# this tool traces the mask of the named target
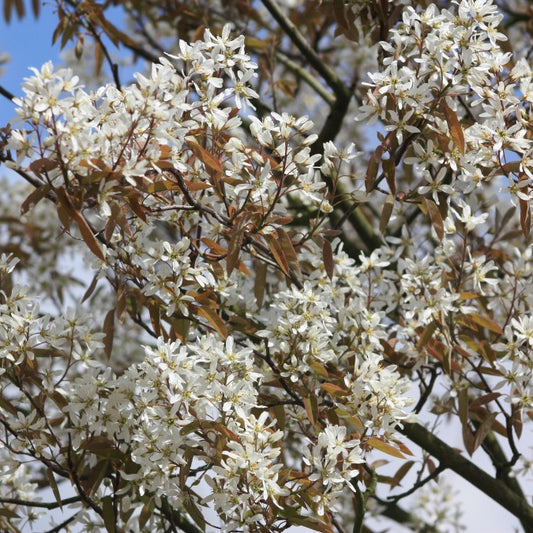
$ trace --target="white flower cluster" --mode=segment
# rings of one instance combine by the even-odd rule
[[[448,480],[439,479],[439,483],[431,483],[422,488],[412,505],[416,510],[414,523],[410,524],[413,528],[412,531],[420,532],[425,530],[428,526],[433,527],[440,532],[445,533],[455,533],[466,529],[462,521],[462,502],[458,500],[456,487]]]
[[[467,378],[487,394],[472,354],[480,355],[502,380],[497,386],[516,409],[531,408],[533,322],[529,317],[533,255],[498,241],[498,234],[474,241],[491,219],[467,194],[505,168],[519,199],[527,198],[517,172],[530,178],[528,126],[531,73],[522,61],[508,68],[510,57],[498,48],[500,17],[489,0],[460,1],[457,14],[431,6],[420,13],[408,7],[389,44],[384,44],[385,71],[374,75],[361,116],[372,115],[386,123],[390,148],[414,141],[410,159],[422,175],[418,192],[443,210],[441,244],[405,229],[371,252],[352,260],[337,241],[329,243],[319,224],[332,209],[323,179],[342,180],[347,167],[360,165],[353,143],[342,150],[327,142],[323,158],[311,152],[313,122],[281,113],[249,118],[249,143],[245,143],[240,114],[257,94],[248,86],[256,68],[243,48],[243,37],[231,40],[227,26],[219,38],[208,31],[194,44],[180,42],[180,53],[153,66],[149,76],[137,75],[137,83],[120,90],[109,85],[87,94],[71,72],[46,65],[26,82],[18,113],[28,127],[13,131],[7,148],[17,151],[17,166],[29,158],[38,161],[28,169],[79,223],[80,234],[102,253],[99,274],[125,295],[136,319],[156,340],[144,349],[145,360],[116,375],[99,362],[105,339],[79,309],[55,318],[43,314],[21,287],[8,285],[16,261],[3,255],[0,262],[0,385],[6,398],[0,406],[0,418],[10,450],[54,465],[57,474],[79,482],[71,457],[79,458],[88,501],[97,509],[114,496],[121,513],[116,518],[118,529],[138,531],[140,517],[152,528],[168,508],[194,521],[210,507],[220,516],[222,531],[282,531],[289,522],[312,517],[326,524],[346,489],[353,490],[371,448],[390,443],[398,426],[409,420],[417,376],[421,394],[430,391],[424,372],[430,371],[452,389]],[[26,470],[16,462],[0,479],[16,479],[16,490],[24,491]],[[462,130],[460,101],[476,118],[476,124]],[[506,168],[507,151],[518,153],[521,162]],[[300,206],[304,229],[290,216]],[[482,253],[490,237],[495,243],[490,256]],[[89,511],[81,511],[77,521],[90,524]],[[443,206],[442,195],[454,198]]]
[[[332,279],[328,280],[316,251],[308,253],[308,259],[314,267],[314,273],[301,289],[291,288],[274,295],[269,311],[261,319],[268,326],[258,333],[268,344],[269,352],[278,365],[281,375],[294,382],[311,377],[318,395],[324,378],[328,376],[328,370],[341,366],[347,370],[342,386],[346,393],[333,397],[343,417],[349,419],[355,417],[368,436],[384,433],[390,436],[401,421],[408,418],[408,409],[412,401],[408,394],[410,387],[408,380],[401,377],[393,365],[385,366],[382,340],[386,339],[388,326],[385,311],[390,304],[390,285],[382,276],[382,269],[390,264],[380,256],[380,249],[369,257],[361,256],[361,265],[355,265],[341,249],[335,255],[335,272]]]
[[[49,171],[48,176],[52,181],[60,176],[67,180],[94,174],[93,161],[98,159],[100,169],[111,172],[120,170],[123,176],[138,175],[160,159],[162,142],[171,147],[170,160],[178,170],[184,170],[183,157],[185,137],[192,130],[208,125],[213,132],[232,128],[240,123],[239,118],[230,116],[232,108],[223,104],[233,98],[238,108],[244,106],[255,93],[245,84],[253,75],[255,66],[244,52],[243,37],[229,40],[229,25],[219,37],[206,30],[204,38],[191,45],[181,41],[179,56],[171,57],[183,65],[184,74],[180,74],[170,60],[161,57],[160,63],[152,66],[151,77],[136,74],[137,83],[120,90],[111,85],[104,86],[93,93],[86,93],[78,83],[78,79],[68,68],[54,71],[51,63],[46,63],[40,71],[33,69],[35,76],[27,79],[23,86],[25,97],[16,100],[18,119],[33,122],[35,131],[28,136],[26,130],[13,130],[9,146],[17,151],[19,163],[25,157],[44,158],[58,152],[68,173],[64,177],[61,170]],[[37,136],[44,144],[37,153],[33,149]],[[232,86],[223,88],[228,79]]]
[[[360,447],[359,439],[347,439],[346,426],[327,425],[319,435],[316,443],[310,448],[305,449],[303,459],[304,463],[310,467],[312,473],[308,479],[313,482],[318,482],[323,486],[318,495],[313,497],[313,501],[318,504],[317,511],[318,516],[323,515],[325,510],[332,508],[347,486],[353,490],[351,481],[359,473],[353,466],[364,462]]]
[[[130,367],[122,376],[115,379],[100,375],[86,375],[73,382],[69,391],[71,400],[65,409],[73,425],[72,440],[75,449],[87,447],[83,437],[88,426],[93,437],[100,435],[112,439],[119,450],[128,451],[137,468],[123,474],[128,483],[129,498],[133,501],[148,493],[159,502],[163,499],[177,509],[183,509],[183,498],[194,498],[195,505],[204,506],[211,501],[223,519],[225,532],[267,520],[270,503],[289,493],[278,480],[278,473],[283,465],[279,462],[281,431],[273,429],[265,410],[257,419],[252,412],[259,407],[257,396],[262,375],[256,371],[251,349],[237,347],[231,336],[224,343],[210,336],[184,346],[177,342],[158,342],[157,348],[146,348],[146,360],[139,365]],[[204,477],[213,492],[207,499],[195,494],[193,487]]]
[[[464,0],[455,2],[458,10],[440,10],[433,4],[420,13],[408,6],[403,13],[402,23],[391,31],[391,43],[382,43],[386,68],[381,72],[370,74],[371,81],[365,104],[360,111],[360,118],[375,117],[384,122],[386,131],[394,132],[398,145],[408,138],[413,142],[414,154],[406,159],[406,163],[414,163],[429,184],[418,189],[419,194],[443,192],[448,196],[457,190],[468,192],[502,174],[508,177],[510,192],[519,198],[527,197],[523,190],[531,180],[531,143],[526,133],[531,127],[530,107],[533,99],[531,70],[524,59],[513,63],[510,53],[504,52],[498,43],[507,38],[497,28],[503,17],[491,0]],[[525,173],[529,179],[519,178],[518,168],[505,167],[506,162],[518,160],[519,173]],[[466,113],[474,122],[465,128],[460,121]],[[453,171],[448,183],[443,183],[446,168]],[[435,137],[441,139],[437,145]]]

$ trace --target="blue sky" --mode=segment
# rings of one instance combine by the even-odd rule
[[[0,78],[0,85],[12,93],[18,95],[22,92],[20,87],[23,79],[31,74],[29,67],[39,67],[48,60],[58,63],[59,45],[51,46],[51,37],[57,23],[57,18],[49,4],[44,3],[39,20],[35,20],[32,14],[28,14],[21,22],[14,18],[8,26],[0,16],[0,53],[8,52],[11,59],[9,63],[4,66],[4,73]],[[0,126],[4,124],[14,117],[13,107],[6,98],[0,97]]]

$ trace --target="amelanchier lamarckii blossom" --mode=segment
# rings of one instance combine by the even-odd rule
[[[23,83],[23,95],[14,99],[17,118],[0,139],[1,159],[33,187],[10,185],[8,194],[0,193],[10,247],[0,257],[0,530],[29,531],[38,510],[62,507],[67,519],[50,530],[281,532],[294,524],[322,532],[362,531],[365,513],[410,522],[412,529],[456,527],[457,513],[427,492],[420,498],[419,513],[409,514],[382,493],[383,484],[395,489],[415,463],[414,489],[434,491],[428,483],[447,468],[457,471],[515,514],[526,528],[533,513],[510,469],[528,470],[519,439],[533,413],[531,286],[533,258],[524,243],[530,224],[533,76],[526,57],[514,57],[507,47],[497,6],[486,0],[463,0],[442,11],[434,4],[422,10],[403,1],[387,42],[382,41],[358,107],[343,112],[361,125],[380,120],[379,145],[366,157],[363,146],[334,140],[335,134],[317,128],[308,116],[266,109],[257,54],[247,51],[237,26],[202,31],[154,63],[130,85],[109,84],[87,90],[71,69],[45,64]],[[281,51],[278,59],[334,107],[344,91],[279,5],[265,0],[254,21],[270,13],[333,90],[330,94]],[[492,478],[416,422],[446,413],[458,415],[468,454],[483,446],[500,471]],[[366,12],[358,3],[333,2],[344,19],[341,34],[364,41]],[[90,278],[82,297],[58,265],[66,256],[82,258]],[[37,498],[44,478],[57,501],[42,506]],[[505,215],[487,209],[494,202],[511,206]],[[108,25],[102,25],[120,42],[132,39]],[[102,23],[103,12],[91,11],[92,23]],[[502,449],[494,433],[506,438],[510,451]],[[422,448],[421,459],[410,458],[416,450],[410,440]],[[367,227],[372,213],[377,213],[376,228]],[[385,456],[397,467],[391,475]],[[59,480],[69,480],[68,496]],[[515,219],[518,231],[506,232]]]

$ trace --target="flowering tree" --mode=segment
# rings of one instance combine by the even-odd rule
[[[454,506],[428,492],[443,489],[438,475],[451,469],[519,519],[524,531],[533,532],[533,508],[521,486],[530,474],[529,440],[533,415],[533,254],[529,242],[533,177],[533,83],[527,1],[497,5],[488,0],[461,0],[446,8],[420,1],[319,1],[105,2],[57,0],[58,25],[53,36],[73,52],[68,69],[45,64],[24,81],[20,97],[0,89],[13,102],[15,119],[0,131],[0,159],[13,173],[0,195],[0,530],[29,531],[38,514],[51,512],[50,531],[221,531],[279,532],[293,526],[324,532],[371,531],[366,518],[383,516],[415,531],[445,531],[457,526]],[[131,58],[140,72],[130,84],[122,83],[122,71]],[[24,13],[23,1],[4,1],[5,16]],[[463,450],[457,450],[446,428],[462,427]],[[115,5],[125,10],[122,30],[107,10]],[[43,486],[52,490],[50,499],[39,496]]]

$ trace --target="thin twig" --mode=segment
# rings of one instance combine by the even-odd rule
[[[46,532],[47,533],[57,533],[64,529],[68,524],[75,520],[75,519],[78,514],[77,512],[70,517],[65,520],[56,526]]]
[[[0,85],[0,95],[1,95],[8,99],[12,101],[15,97],[15,95]]]
[[[81,497],[76,496],[65,499],[58,502],[41,502],[25,500],[17,498],[0,498],[0,503],[18,505],[26,507],[31,507],[42,508],[51,510],[73,503],[82,502]]]
[[[400,494],[394,495],[387,498],[389,501],[396,502],[406,497],[415,492],[430,481],[438,477],[439,474],[446,470],[445,466],[439,465],[434,471],[424,478],[418,481],[408,490]]]

